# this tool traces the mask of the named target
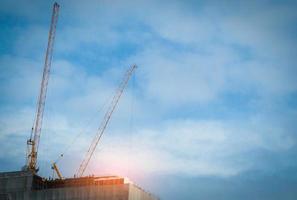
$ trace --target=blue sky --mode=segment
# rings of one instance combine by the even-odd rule
[[[297,164],[296,160],[297,146],[297,101],[297,70],[296,66],[297,23],[297,1],[132,1],[103,1],[98,0],[82,1],[58,1],[61,6],[56,35],[52,68],[49,84],[38,160],[42,176],[51,176],[50,163],[65,151],[65,156],[58,164],[64,176],[72,176],[79,165],[95,133],[104,112],[105,107],[127,68],[134,63],[139,66],[126,91],[99,146],[87,170],[87,174],[115,174],[128,177],[134,182],[164,199],[297,199]],[[19,170],[25,162],[25,146],[33,121],[41,77],[53,1],[11,1],[5,0],[0,2],[0,68],[0,144],[2,148],[0,155],[0,171]]]

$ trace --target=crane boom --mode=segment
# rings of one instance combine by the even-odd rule
[[[137,67],[136,65],[132,65],[127,71],[115,94],[110,104],[98,129],[97,133],[92,141],[92,142],[88,150],[84,159],[80,165],[80,166],[76,174],[76,177],[81,177],[86,169],[87,166],[95,150],[97,145],[105,130],[115,109],[124,90],[133,72]]]
[[[55,170],[55,171],[58,176],[58,178],[62,180],[63,178],[63,177],[57,166],[55,162],[52,164],[52,169]]]
[[[53,53],[53,49],[55,37],[56,28],[58,17],[59,9],[59,5],[56,3],[54,3],[53,8],[50,27],[48,38],[47,50],[46,51],[45,60],[42,79],[41,83],[40,92],[38,98],[37,109],[34,123],[32,129],[31,135],[29,140],[27,140],[27,163],[26,165],[27,169],[35,173],[38,171],[37,166],[37,155],[40,137],[43,117],[45,103],[47,88],[49,77]]]

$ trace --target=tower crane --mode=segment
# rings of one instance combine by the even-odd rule
[[[54,2],[52,13],[50,28],[48,38],[48,42],[46,51],[45,60],[42,79],[41,83],[40,92],[38,98],[36,114],[30,137],[27,141],[27,149],[26,164],[25,168],[33,173],[37,173],[38,169],[37,164],[37,157],[40,137],[44,111],[46,96],[47,89],[49,77],[51,65],[53,53],[53,49],[55,37],[56,27],[58,18],[59,8],[59,4]]]
[[[81,177],[85,171],[88,164],[96,148],[98,143],[102,136],[108,124],[115,109],[124,90],[133,72],[137,67],[136,65],[132,65],[126,72],[122,81],[117,89],[115,94],[105,114],[97,131],[97,133],[93,139],[89,148],[82,162],[79,167],[75,176],[77,177]]]

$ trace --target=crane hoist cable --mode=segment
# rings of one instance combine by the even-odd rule
[[[69,144],[64,149],[63,153],[60,154],[52,164],[56,163],[56,164],[68,153],[71,148],[81,135],[85,133],[87,129],[90,125],[90,124],[94,122],[94,119],[96,119],[96,115],[104,110],[107,105],[107,103],[111,100],[112,96],[112,92],[109,96],[110,97],[106,99],[101,107],[97,110],[95,114],[93,114],[91,118],[86,121],[85,125],[74,137]]]
[[[136,65],[132,65],[126,72],[122,81],[117,89],[115,94],[105,114],[97,131],[97,133],[93,139],[89,148],[86,154],[75,175],[77,177],[82,177],[97,146],[97,145],[101,138],[110,120],[112,115],[127,84],[130,78],[134,71],[137,67]]]
[[[85,130],[89,125],[95,118],[95,113],[87,122],[86,126],[79,132],[78,133],[71,142],[64,150],[58,157],[51,165],[51,169],[53,170],[53,176],[52,176],[54,179],[54,174],[56,173],[58,178],[61,179],[63,179],[63,177],[57,165],[58,163],[70,149],[71,147],[77,140],[85,131]],[[106,106],[108,102],[112,97],[112,95],[110,95],[108,99],[105,100],[102,106],[97,112],[98,113],[100,113]]]
[[[40,137],[43,118],[45,104],[48,82],[50,73],[51,65],[53,54],[53,50],[55,37],[56,27],[58,19],[59,9],[60,5],[54,2],[53,8],[50,27],[48,38],[47,50],[46,51],[45,60],[42,79],[38,98],[37,107],[34,123],[31,132],[30,139],[27,140],[27,147],[26,164],[25,168],[33,173],[37,173],[38,169],[37,164],[37,157]]]
[[[63,178],[60,171],[59,170],[57,164],[69,150],[70,148],[75,142],[83,133],[83,130],[79,132],[72,141],[65,149],[64,153],[60,154],[58,158],[53,162],[51,167],[54,173],[55,171],[59,179],[63,179]],[[114,102],[116,96],[119,98],[120,98],[121,94],[119,96],[119,91],[123,92],[123,90],[128,82],[129,79],[132,74],[133,71],[133,70],[138,66],[134,65],[127,71],[124,78],[125,78],[121,83],[117,91],[115,96],[111,99],[114,100],[111,102]],[[97,111],[100,112],[107,106],[108,101],[110,101],[112,96],[110,96],[104,103],[102,107]],[[111,107],[112,109],[111,105],[115,105],[114,106],[113,110],[115,108],[118,101],[120,99],[118,99],[116,103],[116,104],[111,103],[109,106],[109,111]],[[94,119],[94,117],[90,118],[93,119]],[[100,133],[103,134],[103,132]],[[106,115],[108,112],[105,114]],[[130,71],[131,69],[132,71]],[[108,121],[107,122],[108,124]],[[99,130],[98,131],[99,133]],[[78,177],[78,174],[77,175]]]

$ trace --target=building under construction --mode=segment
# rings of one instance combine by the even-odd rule
[[[15,199],[20,200],[82,200],[155,200],[156,198],[135,185],[131,183],[125,183],[124,178],[114,176],[96,177],[66,178],[62,180],[58,179],[52,180],[45,179],[28,171],[19,171],[15,172],[8,172],[0,173],[0,200],[11,200]]]
[[[126,182],[124,178],[113,176],[96,177],[94,176],[84,176],[84,173],[105,130],[131,76],[136,68],[136,65],[132,65],[127,71],[114,96],[104,116],[92,142],[75,175],[75,178],[64,178],[59,170],[56,162],[52,163],[52,168],[57,175],[56,179],[52,178],[46,179],[39,176],[37,162],[38,149],[41,132],[44,109],[47,89],[51,65],[56,28],[59,10],[59,5],[54,3],[45,58],[43,73],[37,104],[36,114],[30,137],[27,141],[27,148],[26,163],[21,171],[9,172],[4,172],[0,173],[0,200],[88,200],[152,200],[157,199],[153,196],[132,183]]]

